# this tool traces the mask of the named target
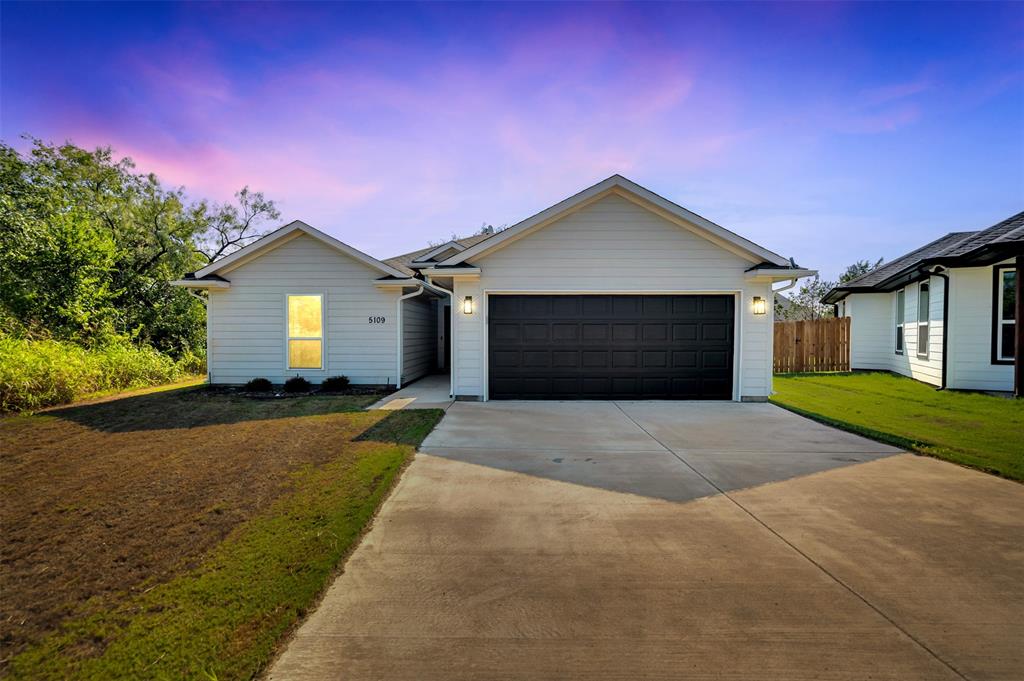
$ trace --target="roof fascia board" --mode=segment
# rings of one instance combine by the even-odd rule
[[[819,273],[815,270],[800,268],[771,268],[773,269],[764,268],[746,272],[746,280],[754,282],[768,282],[783,281],[793,279],[797,279],[814,276]]]
[[[294,238],[295,231],[299,228],[297,220],[283,226],[246,246],[205,266],[193,273],[197,279],[222,270],[230,265],[246,258],[257,251],[261,251],[275,244],[280,245],[283,239]]]
[[[699,228],[708,234],[718,237],[721,241],[735,246],[748,254],[745,258],[750,259],[750,253],[759,257],[754,262],[766,261],[782,266],[790,266],[789,260],[780,255],[762,247],[747,239],[677,204],[625,178],[621,178],[620,188],[653,204],[676,218],[673,222],[682,222]]]
[[[420,274],[426,277],[447,277],[476,278],[480,276],[482,270],[478,267],[449,267],[439,268],[434,267],[420,270]]]
[[[568,215],[613,192],[681,226],[754,263],[766,261],[782,266],[790,264],[788,260],[741,237],[678,205],[673,203],[619,175],[615,175],[586,189],[483,241],[441,262],[442,266],[454,266],[472,258],[488,254],[553,222]]]
[[[230,288],[230,281],[204,279],[180,279],[169,282],[172,286],[176,286],[186,288],[205,289],[214,288],[225,289]]]
[[[261,248],[249,252],[231,262],[225,262],[221,267],[205,274],[203,269],[195,273],[195,277],[205,276],[214,272],[220,275],[227,274],[289,243],[302,236],[306,232],[296,229],[291,231]],[[225,258],[207,267],[215,265],[227,259]],[[241,250],[234,252],[241,253]],[[254,245],[259,242],[253,242]]]
[[[435,256],[449,249],[453,249],[459,252],[463,251],[466,247],[456,241],[450,241],[441,245],[418,257],[412,262],[419,263],[429,262]]]
[[[870,286],[837,287],[827,292],[822,301],[827,303],[836,302],[850,294],[861,293],[890,293],[925,278],[931,274],[926,269],[939,263],[927,261],[923,261],[910,268],[905,268],[877,284]]]
[[[981,246],[965,254],[954,256],[939,256],[922,261],[932,264],[940,264],[963,267],[987,265],[1008,258],[1024,254],[1024,241],[1016,242],[995,242]]]
[[[762,254],[752,252],[720,237],[716,234],[711,233],[690,221],[649,202],[646,198],[627,192],[613,189],[613,193],[639,206],[680,227],[749,262],[757,264],[769,260]],[[788,264],[788,260],[772,253],[773,257],[770,261],[776,264]]]
[[[243,264],[251,260],[268,252],[267,247],[275,248],[287,242],[281,239],[291,240],[304,233],[358,261],[382,272],[387,275],[402,279],[407,278],[406,274],[301,221],[296,220],[291,223],[196,272],[195,277],[200,278],[216,272],[227,272]]]
[[[512,242],[559,218],[570,214],[604,195],[614,185],[615,175],[561,201],[477,244],[439,263],[445,267],[458,265],[467,260],[485,253],[489,253],[497,248]]]

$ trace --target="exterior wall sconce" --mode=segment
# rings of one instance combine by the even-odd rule
[[[755,296],[753,300],[752,308],[755,315],[762,315],[766,314],[767,310],[767,306],[766,301],[763,297]]]
[[[463,313],[470,316],[473,312],[473,300],[472,296],[466,296],[463,301]]]

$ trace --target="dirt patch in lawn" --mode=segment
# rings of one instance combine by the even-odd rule
[[[292,487],[295,472],[334,460],[346,444],[385,417],[383,413],[356,411],[378,399],[377,395],[332,397],[318,396],[278,401],[251,400],[193,390],[178,390],[137,396],[0,420],[0,527],[4,528],[0,551],[0,645],[4,662],[57,629],[67,618],[84,616],[128,595],[141,593],[192,567],[239,524],[265,509]],[[82,650],[81,655],[93,655],[97,650]]]

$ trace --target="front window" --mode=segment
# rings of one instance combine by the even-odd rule
[[[895,332],[895,354],[903,354],[904,336],[905,302],[905,290],[901,289],[896,294]]]
[[[287,295],[288,355],[288,369],[321,369],[323,365],[323,328],[322,295]]]
[[[919,284],[918,307],[918,321],[917,354],[920,357],[927,357],[929,350],[930,293],[930,284],[926,281]]]
[[[994,340],[995,358],[1000,361],[1011,361],[1015,358],[1016,295],[1016,273],[1014,269],[996,269],[996,289],[995,294],[996,298]]]

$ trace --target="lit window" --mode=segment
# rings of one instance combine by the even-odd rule
[[[1012,361],[1015,356],[1016,272],[1012,269],[997,269],[996,285],[997,289],[994,293],[996,297],[996,315],[994,321],[993,340],[996,361]]]
[[[288,368],[293,369],[322,369],[323,324],[322,305],[322,295],[288,295]]]
[[[905,302],[905,289],[900,289],[896,294],[895,332],[895,354],[903,354],[904,336]]]
[[[930,310],[930,285],[927,281],[919,283],[918,302],[918,324],[917,347],[917,355],[920,357],[927,357],[929,353],[929,332]]]

